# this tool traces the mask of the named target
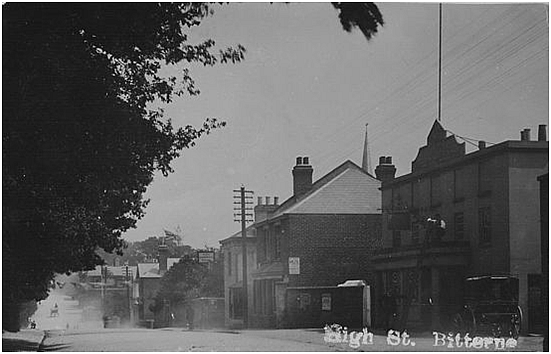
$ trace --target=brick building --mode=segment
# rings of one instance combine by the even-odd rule
[[[463,278],[472,275],[509,274],[518,276],[520,281],[519,301],[523,311],[523,330],[535,330],[538,324],[537,313],[541,301],[538,297],[541,274],[539,207],[539,186],[536,178],[547,171],[548,155],[545,126],[540,126],[538,141],[531,141],[528,129],[521,131],[521,141],[507,141],[488,147],[481,141],[477,150],[466,155],[464,143],[458,143],[454,136],[450,136],[436,120],[428,136],[427,145],[420,148],[417,157],[412,163],[412,172],[399,177],[394,176],[396,170],[389,157],[381,157],[376,170],[377,177],[382,181],[383,232],[383,247],[374,259],[378,273],[377,299],[388,292],[397,298],[399,310],[403,316],[410,300],[409,319],[411,324],[438,326],[443,324],[454,307],[461,302]],[[433,233],[428,246],[425,242],[427,218],[442,219],[446,225],[444,233]]]
[[[220,241],[221,247],[220,251],[224,262],[224,287],[225,309],[224,322],[226,327],[233,328],[239,328],[243,327],[243,304],[244,298],[242,276],[243,278],[242,244],[243,240],[241,232],[237,232],[231,236]],[[246,228],[247,242],[246,248],[247,252],[247,266],[248,276],[247,281],[248,295],[248,299],[252,299],[253,282],[251,272],[256,270],[256,244],[255,229],[251,227]],[[249,319],[252,314],[252,308],[249,304],[248,309]]]
[[[307,157],[298,157],[296,165],[293,169],[293,195],[280,206],[275,199],[274,205],[268,201],[264,204],[260,202],[255,208],[255,221],[258,268],[252,272],[253,297],[248,301],[252,311],[250,318],[250,326],[272,328],[286,326],[285,311],[286,289],[292,287],[334,286],[350,279],[359,279],[370,280],[370,256],[380,235],[381,206],[380,182],[364,170],[349,160],[312,184],[313,169]]]

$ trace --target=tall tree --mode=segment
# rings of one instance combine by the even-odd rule
[[[166,272],[161,281],[161,286],[155,298],[157,307],[164,302],[162,300],[168,300],[172,304],[181,304],[198,297],[224,297],[223,282],[223,267],[221,262],[214,262],[210,268],[189,257],[185,257],[175,264]]]
[[[212,38],[196,44],[189,43],[185,30],[200,24],[211,12],[208,4],[98,3],[77,4],[53,3],[10,3],[3,6],[3,239],[3,286],[4,318],[11,317],[7,310],[28,299],[44,299],[47,295],[48,285],[54,274],[89,269],[102,262],[95,252],[99,246],[108,252],[121,251],[125,244],[120,236],[143,216],[147,201],[142,197],[157,170],[166,175],[171,172],[170,162],[185,148],[193,146],[197,138],[225,124],[209,118],[198,128],[190,126],[175,129],[160,110],[151,110],[148,104],[154,101],[170,102],[174,96],[199,93],[186,69],[177,77],[163,77],[159,73],[162,66],[189,62],[211,66],[218,63],[239,62],[244,58],[244,47],[217,49]]]

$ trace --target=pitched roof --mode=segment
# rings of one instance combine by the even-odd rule
[[[138,263],[138,273],[139,278],[162,278],[159,270],[159,263]],[[169,270],[172,266],[180,261],[180,258],[167,258],[167,270]]]
[[[284,214],[381,214],[381,200],[380,181],[349,160],[339,166],[314,183],[310,191],[298,198],[293,196],[283,203],[274,213],[271,218],[275,218]]]
[[[240,230],[232,235],[226,238],[219,241],[221,244],[226,243],[226,242],[235,240],[236,241],[241,241],[242,239],[242,234]],[[246,228],[246,235],[247,239],[253,239],[256,237],[253,226],[251,225]]]
[[[126,266],[103,266],[108,269],[107,270],[111,276],[123,277],[126,276]],[[101,270],[102,266],[98,265],[99,266],[96,266],[94,270],[87,271],[86,275],[90,277],[97,276],[101,276]],[[130,276],[135,279],[137,275],[137,267],[135,266],[128,266]]]
[[[139,278],[160,278],[159,265],[158,263],[139,263],[138,266],[138,272]]]

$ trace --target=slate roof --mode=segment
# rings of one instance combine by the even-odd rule
[[[105,266],[110,274],[113,276],[123,277],[126,276],[126,266]],[[93,277],[95,276],[100,277],[101,275],[101,266],[98,265],[94,270],[91,270],[86,273],[88,277]],[[137,267],[135,266],[128,266],[130,274],[131,275],[133,279],[135,279],[137,275]]]
[[[139,262],[138,267],[139,278],[159,278],[161,277],[159,271],[159,264],[157,263],[140,263]]]
[[[138,268],[139,278],[161,278],[159,267],[159,263],[139,263]],[[167,258],[167,271],[175,264],[179,262],[180,258]]]
[[[221,244],[225,243],[229,241],[236,240],[238,241],[242,239],[242,234],[240,230],[232,235],[226,238],[219,241]],[[254,230],[255,231],[254,227],[251,225],[246,228],[246,237],[252,239],[256,237]]]
[[[284,214],[381,214],[381,200],[380,181],[349,160],[348,160],[321,178],[313,184],[311,190],[298,198],[294,196],[285,201],[272,215],[270,219],[275,218]]]

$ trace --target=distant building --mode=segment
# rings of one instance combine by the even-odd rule
[[[82,273],[81,284],[86,293],[81,294],[79,300],[82,306],[88,310],[83,313],[83,318],[88,319],[99,318],[103,316],[117,316],[126,321],[132,320],[134,314],[131,310],[134,302],[133,295],[136,284],[137,266],[97,266],[94,270],[87,271]]]
[[[281,205],[275,199],[273,204],[267,199],[264,204],[260,198],[255,210],[255,221],[258,268],[252,272],[253,295],[248,302],[252,312],[249,320],[250,326],[270,328],[286,326],[286,288],[293,287],[334,286],[351,279],[372,280],[370,276],[370,256],[380,235],[381,219],[381,204],[380,181],[352,162],[347,161],[313,183],[312,179],[313,169],[307,157],[298,157],[292,172],[293,176],[293,195]],[[321,312],[321,299],[308,297],[308,306],[319,306]]]
[[[521,141],[507,141],[487,147],[481,140],[477,151],[466,154],[464,143],[458,143],[453,135],[449,137],[439,122],[435,121],[429,134],[426,145],[420,148],[417,157],[412,163],[412,172],[395,178],[396,170],[390,157],[381,157],[376,168],[377,177],[382,181],[383,245],[374,260],[378,273],[377,300],[388,292],[398,300],[399,311],[405,312],[408,299],[412,299],[409,314],[409,322],[436,326],[444,322],[452,309],[461,301],[463,279],[470,275],[511,274],[520,278],[519,301],[523,311],[523,330],[532,330],[537,327],[537,312],[541,311],[539,298],[541,279],[541,251],[538,176],[546,172],[549,160],[545,126],[540,126],[538,141],[530,140],[528,129],[521,131]],[[444,220],[445,232],[433,232],[428,247],[424,246],[428,218]]]
[[[242,245],[243,239],[240,231],[225,239],[220,241],[222,257],[224,261],[224,286],[225,308],[225,326],[231,328],[239,328],[243,327],[244,294],[243,289],[243,266],[242,256],[243,254]],[[253,282],[251,272],[256,270],[256,244],[255,229],[251,227],[246,228],[247,242],[246,246],[247,254],[247,266],[248,276],[247,280],[248,294],[248,299],[252,299]],[[252,307],[249,302],[248,310],[249,318],[252,316]]]
[[[152,310],[152,305],[154,305],[154,299],[156,294],[160,287],[161,278],[174,264],[179,262],[180,258],[168,258],[167,255],[168,250],[166,245],[161,244],[159,247],[159,261],[154,263],[139,263],[137,267],[137,286],[135,296],[138,309],[138,322],[155,320],[155,314]]]

